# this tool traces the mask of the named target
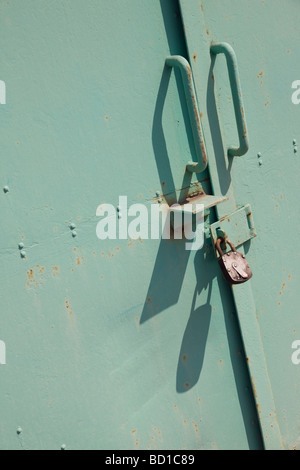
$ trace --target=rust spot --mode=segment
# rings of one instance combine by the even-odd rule
[[[287,54],[290,54],[291,51],[289,50],[287,50]]]
[[[184,362],[185,361],[187,360],[187,356],[185,353],[182,358]]]
[[[69,300],[66,299],[65,304],[65,306],[70,316],[71,314],[72,316],[72,313],[70,305]]]
[[[251,375],[251,380],[253,392],[256,399],[258,398],[258,397],[254,381]]]
[[[260,415],[261,413],[261,408],[259,404],[256,404],[257,410]]]
[[[267,106],[270,104],[270,101],[266,101],[268,102],[265,102],[264,106],[266,107]]]
[[[161,184],[162,186],[163,187],[164,187],[166,183],[164,180]]]
[[[200,117],[202,120],[203,116],[203,112],[200,113]]]
[[[201,2],[201,10],[203,13],[203,6]]]
[[[32,268],[28,271],[27,272],[27,276],[29,280],[33,280],[34,278],[34,270]]]
[[[136,433],[136,429],[134,429],[130,432],[134,435]]]
[[[185,384],[186,389],[187,387],[188,389],[190,385],[187,381]]]
[[[206,34],[209,35],[209,31],[210,30],[206,29]]]
[[[152,301],[150,297],[149,297],[145,300],[149,303],[152,303]]]
[[[198,433],[198,425],[194,422],[192,422],[193,425],[195,429],[195,432]]]
[[[281,292],[280,290],[279,295],[282,295],[284,289],[286,285],[286,284],[284,281],[281,287]]]
[[[197,55],[195,52],[193,55],[193,60],[196,61]]]
[[[106,114],[105,119],[106,120],[110,119],[109,118]]]
[[[53,276],[57,276],[59,273],[59,268],[58,266],[54,266],[53,268],[52,266],[52,274]]]

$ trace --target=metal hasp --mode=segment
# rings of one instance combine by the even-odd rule
[[[251,207],[248,203],[234,212],[221,218],[220,220],[210,225],[210,231],[213,245],[215,246],[219,237],[226,239],[224,240],[230,239],[235,246],[239,246],[251,239],[256,237],[256,231],[254,225]]]
[[[170,56],[166,58],[166,65],[170,67],[177,67],[180,71],[183,83],[191,126],[193,135],[198,162],[188,162],[186,167],[189,172],[202,173],[207,168],[207,156],[201,125],[200,116],[195,95],[195,91],[192,76],[191,68],[188,62],[184,57],[176,55],[177,56]]]
[[[241,156],[248,152],[249,146],[248,135],[241,89],[237,60],[236,55],[233,49],[229,44],[223,42],[221,43],[212,43],[210,50],[212,55],[216,55],[222,53],[224,54],[226,58],[234,107],[237,125],[239,140],[239,147],[228,147],[228,156]]]

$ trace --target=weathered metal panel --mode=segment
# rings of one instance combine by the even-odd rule
[[[291,88],[297,74],[295,64],[299,58],[299,30],[295,22],[300,9],[297,2],[266,2],[208,1],[202,2],[181,0],[187,41],[207,148],[210,171],[214,192],[228,196],[228,201],[217,207],[217,215],[222,221],[236,210],[236,205],[250,203],[254,215],[257,237],[245,245],[249,262],[253,269],[254,277],[240,289],[236,286],[233,291],[244,343],[264,441],[265,448],[295,448],[299,439],[300,413],[297,396],[300,370],[291,359],[291,347],[299,329],[297,309],[299,294],[294,284],[299,277],[299,263],[293,249],[296,243],[297,231],[294,227],[299,170],[297,162],[297,146],[299,121],[298,108],[293,104]],[[232,84],[228,81],[227,63],[210,54],[212,45],[223,41],[230,43],[239,59],[239,68],[250,141],[250,151],[242,158],[227,158],[228,145],[238,140],[232,102]],[[272,30],[267,26],[272,23]]]

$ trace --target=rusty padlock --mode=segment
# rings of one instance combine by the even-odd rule
[[[228,238],[226,241],[230,246],[232,251],[228,252],[224,254],[221,248],[221,242],[225,240],[218,237],[216,244],[216,248],[220,256],[218,261],[221,269],[226,280],[231,284],[238,284],[243,283],[249,280],[253,275],[248,263],[246,259],[244,254],[238,252],[232,242]]]

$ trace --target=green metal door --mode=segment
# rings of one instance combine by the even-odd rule
[[[297,131],[297,108],[290,99],[297,55],[296,3],[290,0],[284,9],[278,1],[268,2],[207,1],[139,0],[54,0],[50,2],[14,0],[0,4],[0,131],[1,143],[0,200],[3,226],[0,239],[1,266],[0,375],[0,449],[256,449],[295,446],[299,433],[299,412],[296,401],[300,371],[291,360],[293,342],[297,339],[297,260],[292,247],[296,245]],[[205,240],[202,249],[187,251],[184,239],[151,237],[151,217],[146,228],[132,224],[137,207],[151,214],[152,207],[181,204],[200,191],[228,199],[205,213]],[[219,269],[212,240],[212,224],[250,203],[258,237],[245,242],[244,248],[254,273],[252,280],[232,290]],[[212,64],[210,52],[211,41],[232,43],[237,56],[249,131],[250,150],[244,157],[232,159],[226,168],[226,144],[235,140],[235,115],[229,107],[231,95],[226,64],[218,55],[213,72],[220,97],[219,106],[222,116],[217,120],[216,90],[211,86]],[[188,161],[198,159],[180,71],[165,66],[167,56],[183,56],[191,65],[208,157],[208,170],[193,175],[185,169]],[[277,10],[286,19],[280,36],[269,28],[260,39],[266,19]],[[106,236],[99,236],[99,223],[108,204],[112,212],[106,220]],[[127,231],[124,237],[117,230],[122,224]]]

